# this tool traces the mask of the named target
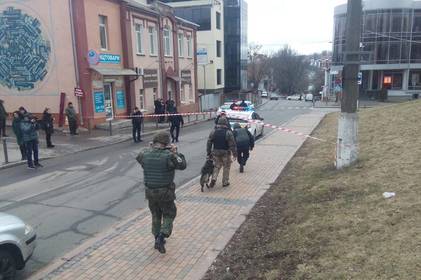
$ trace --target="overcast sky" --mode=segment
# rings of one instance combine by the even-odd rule
[[[248,4],[249,43],[253,42],[264,45],[265,49],[271,50],[278,49],[287,43],[300,53],[307,54],[324,50],[331,50],[331,44],[328,43],[332,41],[333,31],[333,10],[336,5],[346,3],[346,0],[246,0]]]

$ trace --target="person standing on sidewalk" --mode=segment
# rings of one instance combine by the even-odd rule
[[[45,108],[44,112],[43,113],[42,123],[44,131],[45,131],[46,137],[47,148],[53,148],[56,147],[52,144],[51,137],[54,132],[54,118],[53,118],[49,108]]]
[[[183,115],[178,114],[176,107],[173,114],[177,114],[169,117],[171,123],[170,132],[172,140],[172,143],[177,142],[179,142],[178,137],[179,139],[180,126],[184,126],[184,120],[182,116]],[[175,136],[174,133],[174,129],[175,131]]]
[[[169,146],[170,142],[170,135],[166,132],[160,132],[154,136],[152,146],[144,151],[140,152],[136,159],[141,165],[144,171],[145,195],[148,201],[150,210],[152,215],[152,233],[155,238],[155,248],[162,254],[166,253],[165,244],[165,238],[169,238],[172,232],[173,223],[177,213],[177,209],[175,203],[175,186],[174,182],[175,170],[185,170],[187,165],[184,155],[178,152],[175,145]]]
[[[39,126],[35,117],[26,115],[20,125],[22,134],[23,141],[26,148],[26,152],[28,167],[28,169],[34,169],[38,167],[43,167],[39,162],[38,153],[38,132]],[[33,154],[33,159],[31,158]]]
[[[143,115],[137,106],[136,108],[135,106],[133,113],[131,114],[132,122],[132,127],[133,139],[135,143],[142,142],[141,137],[141,131],[143,119]]]
[[[235,140],[233,133],[228,126],[228,120],[222,116],[218,121],[216,128],[210,133],[207,143],[207,153],[208,157],[212,156],[214,160],[215,167],[213,171],[212,178],[209,187],[213,188],[215,185],[221,168],[223,168],[223,187],[228,187],[230,184],[229,179],[231,162],[231,155],[235,159],[237,156],[237,152]]]
[[[250,151],[252,151],[254,147],[255,142],[253,136],[247,128],[248,127],[242,128],[239,123],[235,123],[233,127],[234,129],[234,135],[237,147],[238,161],[238,162],[240,166],[240,173],[244,173],[244,167],[249,157]]]
[[[77,131],[78,125],[77,119],[77,115],[73,105],[72,102],[69,102],[67,107],[65,110],[65,114],[67,117],[69,125],[70,135],[78,135]]]
[[[4,101],[0,99],[0,138],[3,137],[7,137],[6,132],[6,122],[8,115],[6,110],[5,109],[4,105]]]
[[[25,160],[27,159],[26,154],[26,149],[24,144],[23,139],[22,133],[20,125],[23,119],[24,118],[20,115],[19,111],[15,111],[13,114],[12,128],[14,133],[16,137],[16,140],[20,150],[21,154],[21,160]]]

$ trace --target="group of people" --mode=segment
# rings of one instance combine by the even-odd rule
[[[160,132],[154,136],[153,141],[150,147],[140,152],[136,159],[142,167],[144,172],[145,194],[152,217],[152,233],[154,237],[154,248],[164,255],[166,252],[166,239],[170,237],[173,229],[173,224],[177,214],[177,209],[175,203],[176,196],[175,193],[176,187],[174,182],[175,170],[184,170],[187,166],[186,160],[184,155],[178,152],[177,146],[171,143],[171,138],[174,143],[174,136],[166,132]],[[243,128],[236,122],[231,129],[227,115],[223,112],[217,119],[215,128],[210,134],[207,143],[207,156],[212,158],[215,166],[213,172],[210,187],[214,187],[221,168],[223,168],[223,187],[228,187],[230,184],[229,179],[230,167],[232,162],[232,158],[237,159],[240,166],[240,172],[242,173],[249,157],[249,153],[254,147],[254,138],[248,130],[247,127]]]
[[[174,101],[175,100],[170,99],[165,102],[164,101],[162,98],[160,99],[156,99],[154,102],[154,113],[158,115],[171,114],[177,113],[176,112],[176,105]],[[163,123],[165,122],[165,118],[164,116],[160,116],[158,119],[158,123]]]

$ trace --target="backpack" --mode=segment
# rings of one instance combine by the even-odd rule
[[[246,128],[238,128],[240,129],[235,129],[235,139],[238,147],[248,147],[250,144],[250,140],[248,132]]]

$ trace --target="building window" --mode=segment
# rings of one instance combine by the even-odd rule
[[[217,40],[216,43],[216,55],[217,57],[221,57],[222,56],[221,52],[222,54],[222,46],[221,41]]]
[[[164,52],[165,56],[172,56],[171,39],[171,33],[169,29],[167,28],[166,27],[163,31],[164,43]]]
[[[186,102],[185,85],[182,85],[180,91],[181,89],[181,102],[184,103]]]
[[[140,92],[139,97],[139,101],[140,101],[139,105],[139,109],[141,110],[145,108],[145,102],[144,89],[140,89],[139,94]]]
[[[107,21],[107,17],[102,15],[99,15],[99,29],[100,41],[100,45],[102,50],[107,50],[108,48],[108,32]]]
[[[192,40],[191,36],[187,36],[186,38],[187,42],[187,57],[192,57]]]
[[[193,86],[189,85],[189,97],[190,101],[194,102],[194,96],[193,92],[192,87]]]
[[[221,14],[218,12],[216,12],[216,28],[220,30],[221,28]]]
[[[157,55],[157,33],[155,27],[149,27],[148,30],[149,35],[150,51],[150,55]]]
[[[221,69],[217,69],[217,85],[221,85],[222,83],[222,71]]]
[[[136,46],[137,54],[144,54],[144,50],[142,41],[143,29],[143,25],[138,23],[136,25],[135,23],[135,28],[136,42]]]
[[[183,33],[179,33],[178,36],[178,47],[179,57],[183,57],[184,55],[184,37]]]
[[[199,25],[198,30],[201,31],[206,31],[211,30],[211,20],[212,16],[211,9],[211,5],[206,5],[208,6],[186,7],[181,7],[176,9],[175,12],[176,16],[177,16],[190,21],[198,24]]]

